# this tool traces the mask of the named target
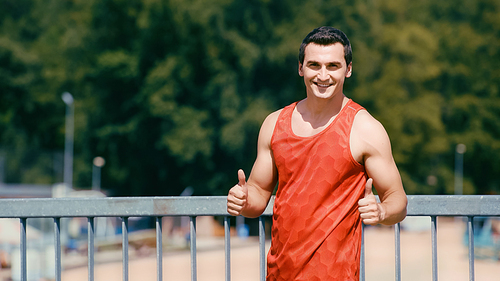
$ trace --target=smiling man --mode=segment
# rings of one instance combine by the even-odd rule
[[[379,223],[389,225],[399,222],[405,218],[407,201],[398,170],[392,156],[389,138],[383,126],[361,106],[345,96],[343,92],[344,81],[352,74],[352,54],[350,42],[343,32],[331,27],[320,27],[308,34],[302,42],[299,52],[299,75],[303,77],[306,88],[306,98],[270,114],[263,123],[259,134],[257,156],[248,180],[242,170],[238,171],[238,183],[230,189],[227,199],[228,213],[235,216],[258,217],[265,209],[278,181],[278,185],[273,211],[272,243],[268,255],[267,280],[359,280],[359,271],[361,236],[361,222],[372,225]],[[378,203],[372,191],[372,185],[377,191],[382,202]]]

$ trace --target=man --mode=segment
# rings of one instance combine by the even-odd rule
[[[383,126],[359,105],[345,96],[343,92],[344,80],[352,75],[352,54],[350,42],[343,32],[331,27],[320,27],[308,34],[301,44],[299,55],[299,75],[303,77],[306,88],[306,98],[270,114],[263,123],[259,134],[257,157],[247,182],[243,170],[238,171],[239,183],[229,190],[227,208],[229,214],[236,216],[257,217],[265,210],[277,182],[278,186],[273,211],[272,243],[268,256],[268,270],[267,280],[359,280],[359,267],[361,236],[361,222],[372,225],[379,223],[389,225],[400,222],[405,218],[407,201],[398,170],[392,156],[389,138]],[[382,202],[378,204],[372,191],[373,184]]]

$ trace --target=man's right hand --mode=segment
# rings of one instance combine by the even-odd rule
[[[238,182],[235,186],[230,189],[227,198],[227,211],[230,215],[235,216],[240,215],[247,204],[248,190],[246,183],[246,179],[244,171],[241,168],[238,172]]]

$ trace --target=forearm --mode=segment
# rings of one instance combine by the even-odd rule
[[[384,225],[393,225],[402,221],[406,217],[407,211],[407,199],[405,195],[399,195],[397,197],[385,200],[381,203],[379,203],[381,210],[381,219],[380,223]]]
[[[266,191],[260,191],[255,187],[249,184],[248,190],[248,194],[247,201],[246,205],[242,211],[241,215],[245,217],[251,218],[255,218],[260,216],[265,210],[268,204],[271,194]]]

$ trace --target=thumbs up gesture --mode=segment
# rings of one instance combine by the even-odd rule
[[[383,221],[385,213],[383,207],[377,201],[375,196],[372,191],[373,179],[369,178],[366,183],[365,187],[365,191],[364,198],[360,199],[358,202],[360,216],[364,224],[371,225],[375,225]]]
[[[236,216],[240,215],[247,204],[248,193],[248,189],[246,185],[246,179],[244,171],[240,169],[238,172],[238,183],[230,189],[227,198],[227,212],[231,215]]]

